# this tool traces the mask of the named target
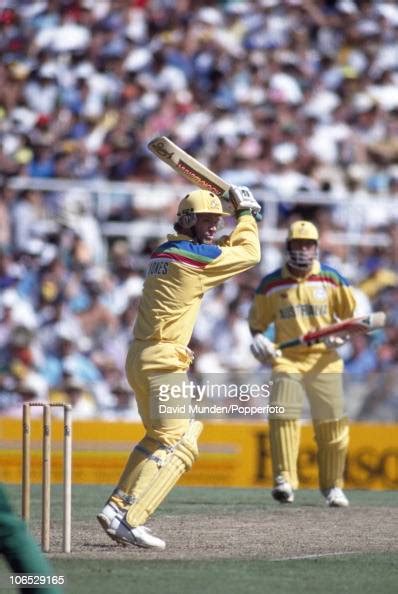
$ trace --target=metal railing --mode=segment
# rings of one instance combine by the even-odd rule
[[[59,201],[65,209],[79,194],[87,199],[94,215],[101,223],[101,229],[105,237],[125,236],[139,241],[155,235],[164,236],[170,229],[170,223],[164,219],[164,208],[176,202],[178,198],[192,190],[191,186],[179,183],[112,182],[104,179],[80,180],[53,178],[12,177],[8,181],[8,186],[15,190],[32,190],[55,194],[65,199]],[[375,199],[369,195],[362,198],[357,198],[352,202],[347,198],[320,191],[298,192],[291,196],[282,196],[275,192],[258,187],[255,192],[256,198],[265,206],[266,214],[260,226],[260,235],[262,243],[284,243],[286,235],[285,230],[277,228],[278,208],[281,204],[291,204],[329,207],[346,206],[349,220],[350,207],[354,204],[362,209],[374,207]],[[359,229],[354,231],[330,231],[328,237],[330,241],[340,245],[351,246],[378,246],[385,247],[391,243],[388,233],[363,231]],[[121,222],[108,220],[114,202],[119,200],[132,208],[138,204],[148,213],[145,218],[138,218],[130,222]],[[377,195],[377,205],[391,214],[391,219],[398,211],[398,199],[383,195]],[[155,220],[156,227],[152,226]]]

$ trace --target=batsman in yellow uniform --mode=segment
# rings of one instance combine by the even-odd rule
[[[343,410],[343,391],[342,384],[343,362],[336,350],[345,340],[332,336],[321,343],[308,346],[301,345],[280,351],[276,345],[302,335],[311,330],[319,329],[336,321],[352,317],[354,313],[355,299],[348,283],[336,270],[318,262],[318,229],[309,221],[296,221],[289,229],[287,243],[287,260],[285,266],[264,277],[258,288],[251,308],[249,323],[254,338],[250,349],[259,361],[272,364],[273,374],[273,389],[271,393],[271,403],[284,407],[285,412],[278,416],[270,414],[269,427],[274,486],[272,496],[281,503],[291,503],[294,499],[294,491],[298,486],[297,467],[300,433],[299,421],[305,394],[309,400],[318,451],[319,483],[327,504],[332,507],[348,507],[348,500],[343,491],[343,475],[349,436],[348,422]],[[273,323],[275,328],[275,343],[269,340],[263,333]]]
[[[206,292],[231,277],[252,267],[259,262],[261,256],[257,226],[254,216],[261,208],[246,187],[233,187],[229,195],[237,220],[234,231],[217,244],[215,236],[223,216],[231,214],[223,211],[221,202],[217,196],[209,191],[197,190],[187,195],[179,205],[175,227],[176,234],[168,236],[168,240],[157,248],[151,256],[134,331],[134,339],[127,354],[126,371],[128,380],[134,390],[140,415],[146,431],[144,438],[133,449],[117,486],[104,508],[97,517],[101,525],[111,538],[121,543],[151,548],[165,549],[165,542],[151,533],[144,524],[183,474],[190,469],[198,454],[197,441],[202,429],[202,423],[187,418],[171,419],[163,415],[153,416],[151,406],[159,388],[159,377],[168,378],[170,385],[181,382],[193,358],[193,354],[188,347],[202,298]]]

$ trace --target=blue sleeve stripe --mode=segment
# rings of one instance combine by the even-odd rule
[[[348,286],[350,285],[349,281],[338,272],[337,270],[330,266],[323,264],[321,266],[321,272],[326,273],[326,275],[329,275],[336,279],[341,285]]]

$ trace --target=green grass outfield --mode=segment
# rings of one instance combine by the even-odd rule
[[[393,553],[331,556],[293,560],[274,561],[263,559],[244,560],[240,559],[194,560],[147,560],[144,551],[142,561],[123,559],[79,559],[62,555],[51,559],[55,575],[66,575],[67,583],[66,592],[72,594],[115,594],[132,592],[136,594],[169,594],[191,593],[195,594],[254,593],[296,594],[315,593],[342,594],[346,592],[362,594],[390,594],[398,591],[398,555]],[[202,515],[213,512],[229,510],[233,519],[234,510],[245,508],[248,512],[251,508],[271,511],[275,506],[265,489],[176,488],[157,513],[162,514],[196,514],[199,523]],[[75,486],[73,494],[73,521],[87,521],[93,517],[109,493],[109,487],[97,486]],[[373,506],[396,507],[398,512],[398,492],[350,491],[349,496],[353,506]],[[310,506],[324,506],[317,491],[299,491],[296,499],[297,505]],[[53,517],[61,517],[60,488],[55,488],[52,509]],[[35,485],[32,495],[32,516],[39,515],[40,503],[40,490]],[[20,487],[8,486],[8,492],[14,502],[15,509],[19,509],[20,499]],[[2,575],[9,573],[4,561],[0,561],[0,571]],[[14,590],[0,588],[0,592],[10,592]],[[244,534],[241,538],[250,538],[250,534]]]

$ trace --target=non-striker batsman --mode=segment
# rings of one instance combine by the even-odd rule
[[[349,436],[348,422],[343,411],[343,362],[335,348],[344,342],[340,337],[329,337],[319,344],[297,346],[281,351],[264,333],[272,323],[275,327],[275,342],[280,343],[293,339],[307,332],[353,316],[356,301],[348,282],[334,269],[318,262],[318,247],[319,237],[317,228],[310,221],[296,221],[289,228],[287,243],[287,260],[285,266],[265,276],[258,287],[250,313],[250,328],[254,338],[251,348],[254,355],[260,362],[272,364],[273,373],[273,389],[271,393],[271,403],[285,408],[283,415],[269,417],[269,429],[274,486],[272,496],[282,503],[291,503],[294,499],[294,490],[298,487],[297,464],[300,435],[299,421],[305,394],[309,400],[318,452],[319,485],[328,505],[332,507],[345,507],[349,503],[343,491],[343,476]]]

